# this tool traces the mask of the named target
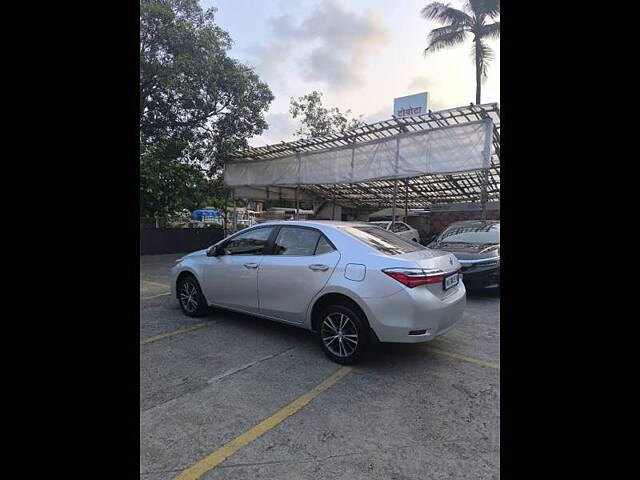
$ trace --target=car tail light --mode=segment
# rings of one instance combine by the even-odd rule
[[[413,288],[420,285],[439,283],[443,281],[445,274],[442,270],[428,270],[417,268],[389,268],[381,270],[386,274],[408,287]]]

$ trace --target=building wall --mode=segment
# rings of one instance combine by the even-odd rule
[[[421,215],[405,217],[401,217],[400,219],[418,231],[420,235],[421,243],[424,244],[433,234],[433,227],[430,221],[429,216],[425,214],[426,215]]]
[[[332,213],[334,212],[333,208],[333,204],[330,202],[325,202],[315,216],[314,219],[323,220],[341,220],[342,216],[342,206],[335,204],[335,218],[332,218]]]

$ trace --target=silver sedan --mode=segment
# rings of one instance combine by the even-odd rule
[[[326,221],[286,221],[264,223],[238,232],[203,250],[192,253],[176,261],[169,276],[172,292],[184,313],[189,316],[201,316],[212,306],[245,313],[301,327],[314,331],[323,350],[330,359],[341,364],[354,364],[374,341],[413,343],[429,341],[451,329],[462,316],[466,300],[465,287],[461,281],[460,264],[453,254],[429,249],[369,223]]]

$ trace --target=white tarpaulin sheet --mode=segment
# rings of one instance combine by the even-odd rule
[[[477,121],[435,129],[405,133],[369,142],[357,143],[352,147],[336,148],[315,152],[307,152],[271,160],[228,162],[225,167],[225,184],[229,186],[284,186],[347,183],[353,183],[436,174],[445,174],[490,168],[492,132],[491,118]]]

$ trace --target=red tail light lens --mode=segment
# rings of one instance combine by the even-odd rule
[[[427,270],[416,268],[391,268],[387,269],[382,269],[383,272],[409,288],[413,288],[420,285],[439,283],[443,281],[445,273],[439,270]]]

